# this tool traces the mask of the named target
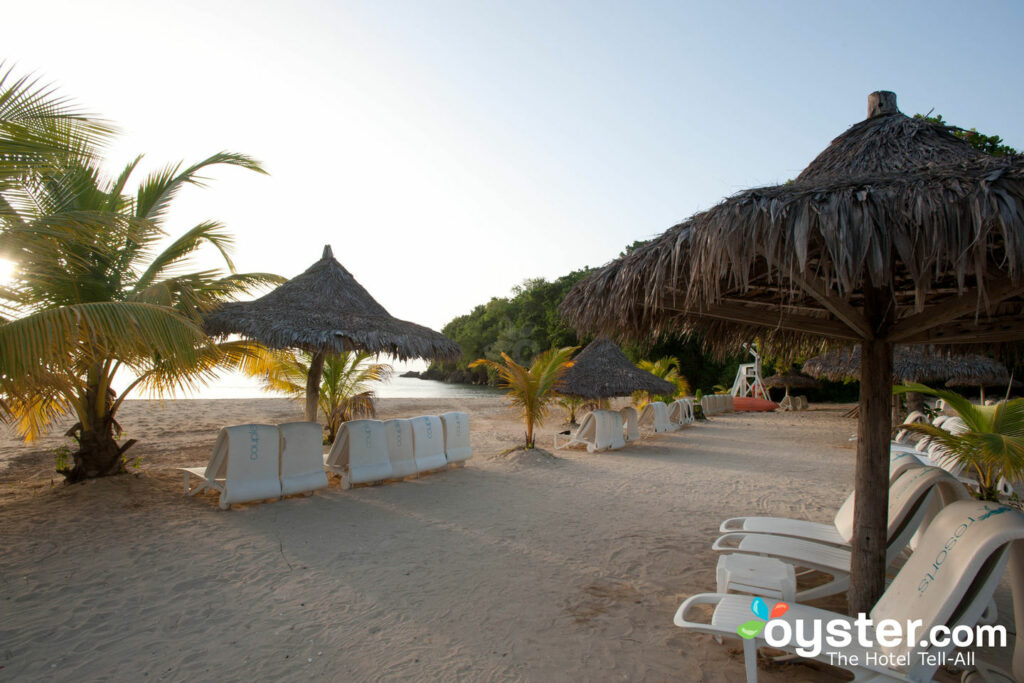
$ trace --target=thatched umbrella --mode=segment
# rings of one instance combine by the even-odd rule
[[[443,359],[458,357],[460,346],[441,334],[423,326],[394,318],[371,296],[333,256],[330,246],[325,246],[322,258],[301,274],[254,301],[226,303],[207,316],[204,327],[210,335],[241,334],[274,349],[297,348],[313,353],[308,380],[305,413],[307,421],[316,421],[319,388],[325,354],[353,350],[388,354],[403,360],[411,358]]]
[[[671,394],[677,389],[673,384],[635,366],[612,340],[606,337],[598,337],[584,348],[573,360],[573,364],[564,374],[556,387],[558,393],[590,399],[599,399],[630,395],[637,391],[645,391],[652,395]]]
[[[869,612],[884,588],[893,345],[902,343],[953,346],[984,342],[997,351],[1018,347],[1024,335],[1024,158],[985,156],[944,128],[899,113],[894,93],[878,92],[869,95],[869,117],[835,139],[792,183],[743,192],[673,228],[646,245],[587,277],[568,294],[562,309],[578,328],[642,339],[660,331],[700,330],[709,344],[723,352],[755,336],[771,351],[813,350],[828,344],[862,344],[861,383],[855,513],[850,610]]]
[[[905,382],[927,383],[955,378],[971,379],[998,376],[1008,378],[1008,372],[1002,364],[990,358],[975,354],[958,354],[921,347],[898,346],[894,349],[893,364],[893,377]],[[860,377],[861,355],[860,346],[850,348],[830,351],[807,360],[802,367],[803,371],[811,376],[837,381]]]
[[[1013,379],[1008,369],[998,363],[999,368],[994,368],[989,372],[957,373],[946,382],[946,387],[977,387],[980,392],[980,403],[985,404],[985,387],[1000,386],[1015,388],[1019,388],[1023,385],[1019,380]]]
[[[812,388],[818,385],[811,377],[801,374],[793,368],[785,373],[776,375],[765,379],[763,383],[768,388],[785,387],[785,397],[789,397],[790,388]]]
[[[893,356],[893,377],[903,382],[928,383],[953,379],[963,379],[963,384],[977,386],[975,381],[1000,376],[1008,378],[1008,372],[1004,365],[990,358],[976,354],[963,354],[937,350],[924,346],[896,346]],[[837,381],[860,377],[861,351],[858,347],[830,351],[810,359],[803,364],[803,371],[812,376]],[[915,392],[908,392],[908,410],[921,410],[924,398]]]

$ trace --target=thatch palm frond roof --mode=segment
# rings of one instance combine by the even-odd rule
[[[1024,337],[1024,157],[996,157],[983,154],[939,126],[900,114],[893,103],[836,138],[793,183],[744,191],[674,227],[642,247],[592,273],[572,289],[561,307],[564,315],[579,329],[637,340],[662,331],[686,331],[697,322],[706,339],[725,350],[758,335],[769,346],[807,349],[828,339],[855,343],[874,334],[862,312],[865,287],[892,289],[896,305],[891,342],[955,345],[980,339],[1011,345]]]
[[[893,369],[894,377],[902,381],[928,383],[953,379],[968,380],[981,379],[1001,373],[1009,378],[1005,366],[990,358],[974,354],[955,354],[938,351],[924,347],[912,347],[900,346],[894,350]],[[812,376],[837,381],[856,378],[860,375],[861,350],[858,346],[826,353],[810,359],[803,364],[802,371]]]
[[[565,373],[556,387],[558,393],[594,399],[630,395],[637,391],[646,391],[653,395],[672,395],[676,389],[675,385],[635,366],[615,343],[606,337],[599,337],[585,347],[573,360],[573,365]]]
[[[443,335],[423,326],[394,318],[375,300],[334,257],[328,245],[322,258],[304,272],[259,299],[225,304],[207,316],[204,327],[211,335],[241,334],[272,348],[299,348],[314,352],[320,351],[337,352],[355,349],[387,354],[403,360],[411,358],[455,358],[461,353],[458,345]]]
[[[763,380],[764,385],[768,388],[784,387],[790,389],[812,388],[817,386],[817,382],[812,378],[792,370],[785,373],[772,376]]]

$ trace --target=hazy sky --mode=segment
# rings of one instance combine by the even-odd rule
[[[177,160],[193,161],[223,149],[248,153],[265,163],[269,178],[231,168],[217,172],[212,188],[184,193],[172,216],[169,230],[179,233],[205,218],[223,219],[237,236],[236,266],[294,276],[320,257],[324,243],[392,315],[437,328],[529,277],[553,278],[583,266],[604,264],[635,239],[650,237],[740,189],[791,179],[838,134],[865,116],[867,93],[880,89],[895,90],[904,113],[938,111],[950,122],[1002,135],[1012,146],[1024,147],[1024,98],[1019,55],[1024,3],[862,2],[532,2],[439,1],[145,2],[42,1],[4,6],[3,56],[24,71],[36,72],[91,110],[121,125],[124,133],[110,153],[111,172],[142,151],[150,169]]]

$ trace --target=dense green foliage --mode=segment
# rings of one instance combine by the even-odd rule
[[[957,127],[945,121],[940,114],[934,116],[917,114],[913,118],[922,119],[931,123],[951,129],[953,135],[968,142],[974,148],[984,153],[996,156],[1005,156],[1019,154],[1019,151],[1005,144],[1001,137],[997,135],[988,135],[978,132],[974,127],[968,130]]]

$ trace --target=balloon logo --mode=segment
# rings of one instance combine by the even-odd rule
[[[778,618],[785,614],[789,610],[789,605],[784,602],[778,602],[770,609],[762,597],[757,597],[752,600],[751,609],[752,613],[757,617],[742,624],[737,628],[737,633],[741,638],[749,640],[755,638],[763,629],[767,620]]]

